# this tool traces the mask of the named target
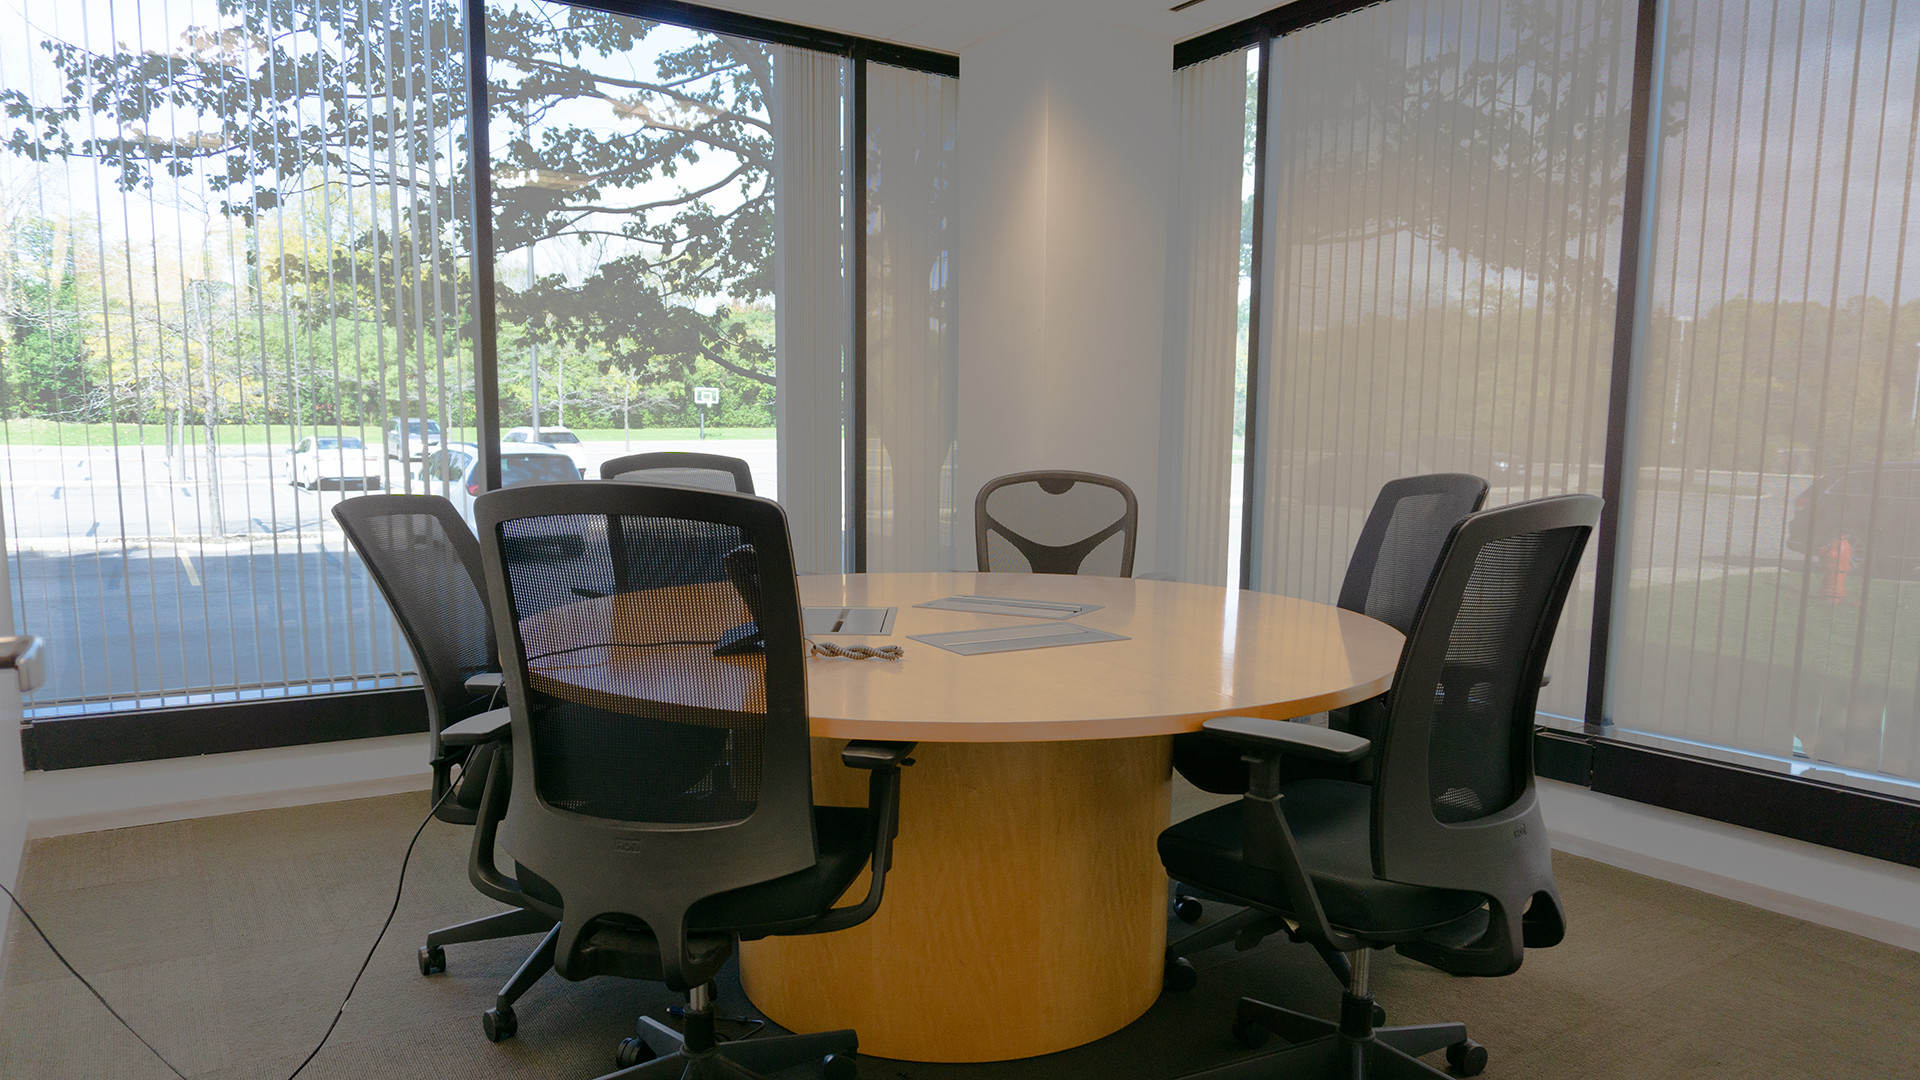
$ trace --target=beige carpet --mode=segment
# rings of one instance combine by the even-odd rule
[[[1376,953],[1373,984],[1393,1023],[1462,1020],[1491,1053],[1488,1078],[1920,1078],[1920,955],[1564,855],[1555,865],[1572,926],[1562,947],[1531,952],[1521,973],[1499,980],[1455,979],[1389,953]],[[406,795],[65,837],[32,843],[21,872],[23,898],[78,968],[191,1078],[283,1079],[321,1036],[390,903],[401,852],[427,806],[423,795]],[[426,930],[495,910],[465,883],[466,829],[433,822],[417,849],[398,916],[332,1040],[302,1077],[593,1078],[610,1069],[612,1048],[642,1010],[662,1019],[673,998],[657,986],[605,980],[570,985],[550,976],[521,1000],[519,1037],[496,1046],[483,1038],[477,1016],[535,939],[449,947],[449,973],[423,980],[413,955]],[[994,1065],[940,1066],[862,1059],[865,1080],[1023,1080],[1040,1077],[1169,1078],[1241,1055],[1226,1033],[1240,993],[1331,1016],[1338,988],[1308,949],[1272,940],[1246,954],[1223,948],[1197,958],[1202,984],[1188,995],[1169,994],[1135,1024],[1100,1042],[1055,1056]],[[16,916],[0,1004],[0,1075],[10,1080],[147,1080],[170,1075],[65,972]],[[735,980],[721,985],[722,1013],[751,1012]],[[1012,1008],[1023,990],[1005,987]]]

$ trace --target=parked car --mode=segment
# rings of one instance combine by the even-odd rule
[[[571,458],[584,475],[588,468],[584,446],[576,434],[565,426],[534,429],[530,427],[517,427],[510,429],[502,435],[502,444],[542,444],[564,452]]]
[[[414,418],[407,420],[404,440],[402,435],[401,420],[395,418],[389,420],[386,427],[385,446],[387,457],[410,461],[419,459],[443,444],[441,429],[435,420]]]
[[[287,452],[291,457],[290,483],[312,490],[330,485],[343,490],[350,484],[363,490],[378,490],[384,483],[384,463],[377,452],[366,447],[358,436],[323,436],[307,436]]]
[[[1920,563],[1920,462],[1881,462],[1830,470],[1809,484],[1795,496],[1785,541],[1789,550],[1823,557],[1835,540],[1845,535],[1851,547],[1853,568],[1867,571],[1877,566],[1900,571]]]
[[[471,523],[473,501],[481,492],[479,446],[469,443],[454,443],[433,452],[424,459],[417,476],[430,494],[444,494]],[[568,455],[551,447],[536,443],[505,444],[503,440],[501,460],[502,488],[531,483],[582,479],[581,472]]]

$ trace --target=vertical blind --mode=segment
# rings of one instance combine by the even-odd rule
[[[809,573],[838,573],[844,569],[844,460],[842,430],[846,415],[846,350],[850,335],[848,287],[843,265],[849,247],[844,202],[845,152],[842,138],[844,61],[835,56],[776,44],[772,47],[776,93],[772,101],[776,213],[773,257],[776,303],[776,366],[779,378],[778,413],[780,431],[779,490],[789,518],[797,568]]]
[[[1796,772],[1843,769],[1920,780],[1920,423],[1920,207],[1915,206],[1920,130],[1920,7],[1883,0],[1786,0],[1763,7],[1712,0],[1672,0],[1660,81],[1663,97],[1649,298],[1644,308],[1627,573],[1610,701],[1616,722],[1637,732],[1800,762]]]
[[[11,197],[4,208],[4,337],[0,394],[14,623],[50,641],[52,678],[28,703],[32,714],[188,703],[393,684],[411,665],[385,610],[326,512],[340,494],[295,487],[299,447],[332,442],[317,458],[399,491],[412,481],[379,455],[387,425],[433,420],[450,433],[471,418],[471,369],[457,337],[471,307],[461,260],[469,245],[458,192],[464,167],[458,140],[466,105],[457,6],[442,3],[124,4],[28,4],[0,47],[0,94],[8,118],[0,164]]]
[[[0,48],[0,305],[0,434],[5,443],[7,554],[15,625],[49,639],[53,680],[28,703],[36,717],[399,685],[411,680],[411,657],[329,511],[338,500],[374,491],[443,493],[471,505],[474,420],[463,5],[447,0],[84,2],[28,6]],[[846,339],[843,59],[539,0],[502,0],[487,6],[501,426],[667,427],[695,425],[694,386],[719,387],[716,423],[781,428],[781,482],[809,568],[839,569]],[[602,436],[573,454],[587,472],[627,447]],[[774,439],[739,448],[774,489]]]
[[[1631,88],[1632,7],[1589,0],[1568,4],[1524,0],[1402,0],[1352,13],[1280,38],[1273,43],[1263,303],[1255,476],[1246,504],[1254,519],[1251,588],[1332,602],[1358,530],[1381,484],[1397,476],[1440,471],[1474,472],[1491,483],[1490,504],[1600,488]],[[1541,701],[1543,712],[1573,717],[1582,713],[1594,581],[1589,567],[1566,606]]]
[[[954,570],[954,479],[956,466],[958,353],[951,265],[955,131],[959,94],[957,79],[876,64],[867,67],[867,260],[867,324],[867,569],[873,572]]]
[[[1240,350],[1238,315],[1243,173],[1247,128],[1247,53],[1239,50],[1175,72],[1176,150],[1168,233],[1168,282],[1161,405],[1161,471],[1158,487],[1159,568],[1177,580],[1216,585],[1227,584],[1229,514],[1233,448],[1234,385]]]

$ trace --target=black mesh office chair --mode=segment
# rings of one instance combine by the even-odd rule
[[[1068,471],[1034,471],[1001,476],[983,485],[975,500],[976,548],[979,572],[1023,572],[1131,577],[1139,514],[1136,495],[1121,480],[1096,474]]]
[[[750,467],[743,459],[723,455],[675,451],[661,451],[628,455],[605,462],[600,467],[600,478],[640,480],[753,494],[754,490]]]
[[[1406,634],[1452,526],[1482,507],[1489,489],[1486,479],[1469,474],[1445,473],[1391,479],[1381,487],[1359,535],[1335,605],[1375,618]],[[1239,794],[1247,790],[1248,768],[1237,751],[1197,732],[1175,736],[1173,757],[1175,768],[1193,785],[1217,794]],[[1329,713],[1329,727],[1371,738],[1378,721],[1379,699]],[[1369,778],[1368,762],[1347,769],[1357,779]]]
[[[899,771],[912,744],[853,742],[842,755],[847,766],[872,770],[866,809],[814,806],[800,609],[785,516],[776,503],[751,496],[662,486],[574,481],[484,494],[476,503],[483,558],[503,652],[516,770],[489,778],[471,863],[476,882],[501,890],[518,887],[493,867],[495,810],[504,804],[503,836],[519,867],[527,904],[560,920],[553,966],[568,980],[604,975],[660,981],[689,995],[684,1037],[645,1018],[616,1054],[620,1077],[745,1077],[829,1058],[828,1076],[851,1076],[856,1037],[851,1030],[718,1044],[714,1037],[711,982],[740,939],[841,930],[869,918],[881,900],[897,817]],[[864,900],[844,908],[833,905],[869,862],[874,871]],[[629,583],[611,595],[574,595],[569,581]],[[689,568],[690,553],[703,552],[713,565]]]
[[[1451,473],[1399,478],[1383,484],[1361,531],[1337,600],[1337,606],[1368,615],[1409,634],[1422,596],[1453,525],[1482,506],[1489,489],[1486,481],[1474,475]],[[1190,990],[1198,978],[1188,956],[1230,941],[1243,950],[1252,948],[1274,932],[1293,932],[1285,922],[1258,909],[1245,909],[1168,945],[1166,983],[1170,990]],[[1174,736],[1173,763],[1181,775],[1196,786],[1217,794],[1241,794],[1247,790],[1250,769],[1238,748],[1196,732]],[[1376,736],[1385,698],[1377,698],[1328,713],[1328,728],[1372,739]],[[1371,781],[1374,763],[1370,758],[1347,764],[1296,759],[1287,761],[1285,779],[1317,777]],[[1175,911],[1184,922],[1196,923],[1202,915],[1202,898],[1186,882],[1176,886]],[[1322,953],[1338,977],[1345,978],[1345,962],[1335,953]]]
[[[1567,495],[1477,512],[1454,527],[1418,610],[1382,718],[1377,777],[1372,785],[1326,778],[1282,782],[1281,763],[1289,755],[1330,762],[1357,762],[1372,750],[1369,739],[1328,729],[1246,717],[1212,718],[1204,730],[1254,759],[1251,785],[1241,801],[1182,821],[1160,834],[1161,861],[1175,877],[1296,922],[1304,939],[1347,955],[1350,970],[1338,1024],[1248,998],[1240,1002],[1232,1033],[1250,1047],[1276,1032],[1294,1046],[1196,1074],[1206,1080],[1279,1077],[1431,1077],[1445,1075],[1417,1058],[1443,1048],[1454,1071],[1471,1076],[1485,1068],[1486,1054],[1458,1023],[1378,1028],[1368,982],[1367,950],[1385,947],[1454,975],[1499,976],[1518,970],[1526,948],[1550,947],[1563,939],[1564,921],[1551,870],[1551,850],[1536,798],[1531,755],[1538,687],[1559,616],[1602,503],[1591,495]]]
[[[471,530],[447,498],[431,495],[373,495],[341,500],[331,511],[384,597],[414,657],[427,702],[434,816],[454,824],[474,825],[495,746],[492,742],[472,743],[462,726],[486,728],[505,721],[504,708],[490,722],[484,715],[503,703],[493,630],[481,586],[479,549]],[[422,975],[446,970],[444,946],[550,931],[553,918],[517,905],[514,909],[431,932],[417,955]],[[508,985],[514,999],[546,969],[538,967]]]

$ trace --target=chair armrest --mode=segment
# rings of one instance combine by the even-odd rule
[[[853,741],[843,750],[842,761],[848,767],[870,769],[868,800],[868,810],[871,827],[871,873],[866,896],[856,905],[831,909],[817,921],[796,933],[809,934],[835,932],[868,920],[877,910],[884,892],[886,876],[891,866],[893,840],[897,836],[901,776],[900,767],[914,763],[908,755],[917,744],[911,742]]]
[[[1258,753],[1282,751],[1315,759],[1345,763],[1359,760],[1368,754],[1371,746],[1369,739],[1328,728],[1246,716],[1227,716],[1208,719],[1202,726],[1205,732],[1232,745]]]
[[[510,720],[510,709],[501,708],[467,718],[440,730],[440,739],[442,746],[468,746],[509,737],[511,729]]]
[[[847,767],[869,769],[895,768],[912,764],[912,759],[908,757],[918,743],[911,742],[873,741],[858,740],[849,742],[842,752],[842,762]]]
[[[496,693],[504,687],[504,675],[499,672],[483,672],[469,677],[464,681],[464,688],[470,693],[478,695]]]

